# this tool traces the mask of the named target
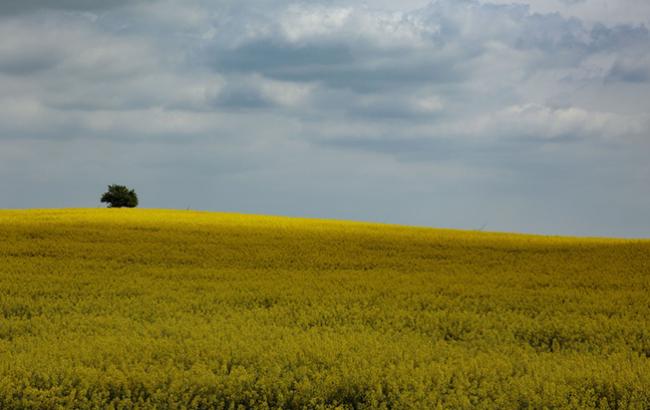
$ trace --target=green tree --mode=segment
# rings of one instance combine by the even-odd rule
[[[137,195],[133,189],[129,189],[125,186],[113,184],[108,186],[108,191],[103,194],[101,198],[101,203],[108,203],[108,208],[120,208],[124,207],[133,208],[138,206],[138,199]]]

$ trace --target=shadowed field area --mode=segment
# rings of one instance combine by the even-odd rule
[[[200,212],[108,209],[87,210],[0,211],[0,409],[8,408],[257,408],[617,408],[650,409],[650,241],[557,238],[400,227],[385,225]]]

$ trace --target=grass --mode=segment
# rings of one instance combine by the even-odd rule
[[[0,211],[0,409],[111,408],[485,408],[650,408],[650,241],[546,237],[439,230],[372,224],[198,212],[112,209],[108,210]]]

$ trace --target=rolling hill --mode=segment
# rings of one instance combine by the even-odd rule
[[[566,238],[429,229],[375,224],[203,212],[107,209],[0,211],[0,408],[268,408],[615,408],[650,409],[650,241]]]

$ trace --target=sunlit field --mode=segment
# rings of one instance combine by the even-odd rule
[[[418,408],[478,409],[544,408],[650,408],[650,241],[574,239],[413,228],[385,225],[200,212],[108,209],[100,210],[0,211],[0,409],[106,408]]]

